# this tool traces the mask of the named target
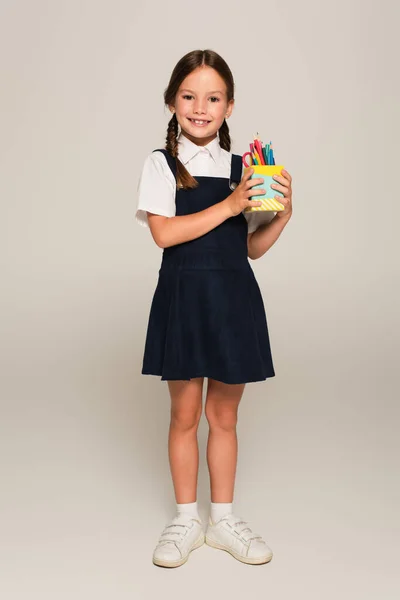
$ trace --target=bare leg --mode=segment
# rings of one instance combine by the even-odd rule
[[[209,378],[205,408],[205,412],[209,425],[209,432],[207,448],[207,460],[210,476],[211,502],[233,503],[234,488],[236,471],[238,447],[236,429],[238,407],[246,384],[229,385]]]
[[[171,419],[169,432],[168,447],[170,466],[176,499],[176,503],[188,503],[195,502],[197,498],[197,489],[199,458],[197,432],[202,410],[202,404],[203,378],[196,378],[189,381],[168,381],[171,400]]]

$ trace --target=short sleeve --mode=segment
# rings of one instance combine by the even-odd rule
[[[137,208],[135,217],[137,222],[144,227],[149,227],[147,215],[147,211],[168,217],[173,217],[176,213],[175,197],[176,193],[176,183],[175,178],[171,170],[163,153],[159,152],[152,152],[145,160],[139,180],[137,189],[138,195]]]

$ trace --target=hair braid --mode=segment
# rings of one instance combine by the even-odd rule
[[[176,166],[177,170],[176,177],[177,188],[194,188],[198,186],[198,183],[187,170],[179,159],[178,156],[178,142],[179,124],[175,113],[174,113],[168,124],[165,149],[176,161]]]
[[[220,146],[225,150],[229,152],[230,152],[231,148],[231,140],[229,132],[229,128],[226,120],[225,118],[219,130],[219,134]]]
[[[177,118],[175,113],[174,113],[168,124],[167,134],[166,139],[166,144],[165,148],[172,157],[177,158],[178,154],[178,140],[177,142],[178,134],[178,123]]]

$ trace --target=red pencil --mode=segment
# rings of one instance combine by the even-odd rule
[[[260,142],[256,137],[254,140],[254,144],[259,155],[262,164],[265,165],[264,155],[263,154],[262,150],[262,146]]]

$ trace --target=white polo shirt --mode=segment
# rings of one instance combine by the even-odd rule
[[[171,217],[175,216],[176,212],[175,198],[176,194],[176,180],[163,153],[159,152],[152,152],[145,160],[138,184],[138,200],[135,220],[142,226],[149,227],[146,211],[156,214]],[[231,153],[220,147],[218,134],[207,146],[198,146],[181,133],[178,137],[178,157],[190,174],[194,177],[199,176],[222,177],[229,179],[231,171]],[[263,211],[251,213],[243,213],[248,223],[248,233],[252,233],[263,223],[270,222],[277,213],[272,211]]]

